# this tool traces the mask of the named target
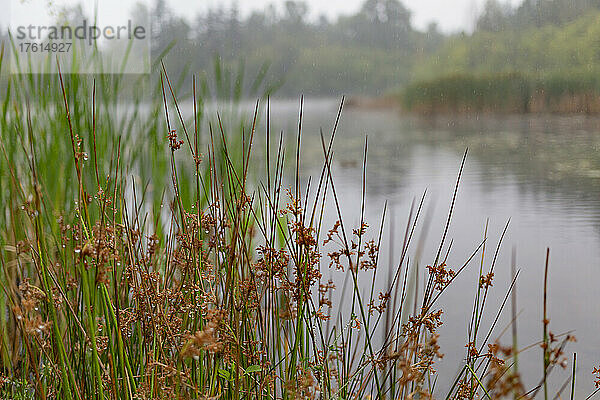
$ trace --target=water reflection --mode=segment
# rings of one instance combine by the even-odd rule
[[[551,247],[550,280],[550,329],[557,334],[574,329],[579,342],[569,347],[568,357],[577,350],[579,371],[578,385],[583,394],[593,389],[591,367],[600,362],[600,325],[596,293],[600,253],[600,119],[591,117],[525,116],[465,118],[421,118],[385,111],[346,109],[342,116],[335,148],[334,176],[346,223],[356,225],[359,220],[362,158],[365,136],[368,136],[367,219],[377,228],[385,201],[393,212],[395,232],[386,234],[382,242],[396,241],[395,246],[383,246],[382,267],[394,268],[394,261],[388,266],[387,259],[397,260],[403,232],[411,202],[427,190],[426,208],[431,214],[431,225],[420,265],[433,262],[448,210],[453,188],[463,152],[468,147],[469,153],[449,234],[453,242],[448,264],[456,267],[462,264],[483,238],[486,222],[489,218],[488,241],[484,263],[488,269],[504,225],[510,219],[508,232],[498,256],[494,288],[489,308],[489,327],[509,287],[511,249],[515,247],[520,274],[518,282],[519,343],[523,345],[537,342],[541,336],[542,285],[545,249]],[[462,356],[480,259],[480,254],[441,301],[445,307],[445,323],[441,340],[447,354],[438,367],[446,373],[439,386],[449,385],[452,375]],[[302,162],[308,175],[318,176],[323,157],[319,136],[320,127],[327,133],[331,131],[337,108],[337,101],[306,100],[304,112]],[[297,132],[298,101],[272,102],[272,126],[275,132],[283,129],[288,135]],[[529,385],[535,385],[540,376],[541,349],[534,347],[520,361]],[[493,337],[500,335],[511,320],[507,309],[501,317]],[[560,385],[569,372],[558,372],[555,382]],[[335,222],[335,211],[332,207],[325,225]],[[386,274],[381,274],[378,286],[384,288]],[[502,335],[502,342],[510,343],[509,332]]]

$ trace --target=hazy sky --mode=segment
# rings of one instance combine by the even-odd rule
[[[403,4],[413,12],[413,24],[419,28],[425,28],[427,24],[433,21],[437,22],[442,30],[448,32],[470,29],[477,14],[481,9],[486,0],[402,0]],[[235,1],[243,14],[248,14],[253,9],[264,9],[268,4],[272,3],[281,8],[285,0],[168,0],[171,7],[179,14],[185,16],[193,16],[199,11],[212,7],[224,6],[228,7]],[[12,9],[11,21],[25,21],[41,14],[39,10],[47,9],[47,3],[62,4],[78,4],[78,0],[0,0],[0,23],[6,26],[10,9]],[[311,17],[316,17],[322,13],[333,19],[340,14],[348,14],[356,12],[365,0],[305,0],[311,10]],[[99,14],[108,19],[116,20],[125,15],[138,0],[82,0],[91,10],[98,1]],[[142,0],[147,3],[153,3],[154,0]],[[512,0],[513,5],[520,0]]]

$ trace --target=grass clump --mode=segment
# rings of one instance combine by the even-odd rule
[[[402,104],[406,110],[427,114],[446,113],[464,114],[482,113],[522,114],[527,113],[600,114],[600,87],[597,74],[587,72],[563,74],[552,73],[541,77],[531,77],[525,74],[515,73],[502,73],[481,75],[467,74],[459,74],[441,77],[433,80],[417,82],[407,86],[402,93]]]
[[[527,112],[528,101],[530,93],[528,80],[519,74],[503,74],[480,76],[476,76],[464,74],[458,74],[429,81],[419,82],[408,86],[403,93],[403,104],[406,109],[423,113],[453,113],[498,112],[507,112],[520,113]]]
[[[385,214],[375,230],[365,220],[367,143],[363,160],[362,197],[358,226],[352,227],[344,221],[332,173],[333,143],[342,107],[330,136],[321,135],[323,163],[315,184],[301,180],[302,109],[297,134],[287,146],[282,135],[272,135],[267,112],[263,153],[255,150],[259,125],[259,103],[253,116],[229,126],[220,116],[202,125],[203,99],[192,86],[192,119],[185,119],[173,85],[163,67],[157,88],[161,106],[144,117],[123,120],[150,124],[154,136],[131,138],[133,145],[152,146],[150,155],[128,149],[119,134],[128,124],[116,124],[108,113],[113,100],[109,95],[97,97],[103,82],[74,76],[49,77],[43,93],[18,77],[8,85],[23,96],[6,98],[2,123],[2,221],[0,259],[0,343],[1,365],[0,396],[7,398],[115,399],[142,398],[223,399],[362,398],[503,398],[534,398],[554,366],[562,364],[564,347],[572,336],[553,336],[544,320],[542,382],[527,390],[514,363],[521,350],[492,341],[492,334],[516,281],[516,275],[491,325],[484,327],[483,322],[501,237],[491,266],[484,266],[485,238],[457,269],[449,268],[447,235],[462,172],[461,167],[439,249],[424,272],[424,287],[418,292],[419,260],[409,258],[425,197],[414,203],[407,223],[399,260],[380,292],[377,287]],[[437,389],[434,365],[442,356],[438,340],[444,314],[437,301],[478,254],[482,257],[464,360],[450,388]],[[48,97],[47,116],[37,120],[30,98],[39,91]],[[331,227],[322,226],[327,201],[334,205],[337,222]],[[329,269],[344,272],[347,285],[323,277]],[[295,152],[292,177],[285,165],[290,145]],[[80,84],[91,90],[86,98],[75,86]]]

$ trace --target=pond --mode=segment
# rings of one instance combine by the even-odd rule
[[[425,202],[414,240],[408,252],[411,265],[417,261],[421,267],[420,288],[423,284],[423,267],[433,263],[442,236],[463,154],[469,148],[444,251],[453,242],[447,264],[456,270],[464,263],[481,242],[488,223],[484,271],[489,269],[504,227],[510,222],[496,261],[495,274],[481,340],[494,319],[511,283],[511,260],[514,252],[518,274],[516,286],[517,300],[516,304],[519,349],[537,342],[542,338],[543,281],[546,249],[550,248],[548,288],[550,331],[558,335],[573,330],[578,342],[567,344],[565,356],[571,361],[574,352],[578,353],[577,388],[581,396],[593,390],[592,367],[600,363],[600,318],[597,293],[600,268],[600,118],[584,116],[518,116],[424,117],[403,115],[396,111],[345,108],[342,114],[334,147],[333,174],[345,224],[355,228],[360,221],[363,150],[366,136],[368,140],[366,187],[366,220],[370,223],[369,234],[376,239],[385,203],[387,207],[379,266],[378,290],[384,290],[391,269],[396,270],[412,201],[418,201],[426,190]],[[444,310],[440,342],[445,357],[437,364],[441,375],[437,389],[445,395],[465,355],[468,329],[482,255],[481,250],[439,300]],[[304,106],[302,148],[303,183],[311,176],[315,187],[324,157],[319,136],[320,127],[329,138],[340,100],[306,99]],[[297,131],[299,100],[271,102],[272,132],[283,130],[290,140]],[[535,386],[542,375],[542,349],[534,345],[520,356],[519,365],[528,387]],[[491,336],[506,345],[512,343],[510,297]],[[337,218],[333,202],[329,201],[324,226],[325,233]],[[571,373],[556,367],[552,381],[558,388]],[[324,260],[324,279],[331,275],[336,282],[343,282],[342,272],[328,271]],[[360,284],[366,292],[370,286],[370,277]]]

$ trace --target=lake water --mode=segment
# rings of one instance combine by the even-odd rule
[[[510,223],[496,263],[495,278],[487,311],[486,327],[493,320],[510,284],[511,254],[514,248],[519,275],[517,283],[518,339],[520,348],[539,341],[542,334],[542,301],[545,252],[550,247],[549,301],[550,330],[557,334],[573,330],[578,341],[567,346],[565,354],[570,363],[574,351],[578,356],[578,395],[587,395],[593,388],[592,367],[600,363],[600,317],[597,293],[600,271],[600,119],[591,117],[529,116],[488,116],[464,118],[406,116],[395,112],[346,108],[342,115],[335,144],[333,172],[345,222],[349,226],[357,226],[360,219],[362,160],[365,137],[368,136],[367,198],[366,217],[370,224],[370,235],[376,238],[385,202],[388,208],[379,269],[379,276],[387,278],[387,270],[397,265],[411,203],[427,191],[423,217],[415,237],[420,238],[428,214],[431,218],[420,259],[415,241],[407,254],[423,266],[432,263],[442,235],[463,153],[468,147],[468,155],[447,240],[453,242],[447,264],[456,269],[460,267],[483,239],[485,224],[489,220],[488,237],[484,268],[488,270],[502,231],[509,218]],[[444,325],[441,331],[442,350],[446,355],[437,367],[443,373],[437,388],[444,395],[464,356],[467,332],[481,258],[481,251],[442,297],[440,306],[444,308]],[[323,159],[319,136],[320,127],[329,137],[340,101],[306,99],[304,109],[302,165],[304,180],[310,175],[316,185]],[[297,131],[299,100],[271,102],[272,132],[284,130],[289,141]],[[542,350],[536,345],[520,355],[519,363],[529,387],[534,386],[541,377]],[[510,300],[492,336],[496,339],[510,322]],[[553,386],[560,386],[570,373],[554,370]],[[324,230],[338,218],[330,202]],[[511,344],[511,332],[508,328],[499,340],[504,344]],[[343,281],[341,273],[324,271],[324,275],[331,274],[337,282]],[[383,289],[386,279],[379,279],[378,287]],[[363,278],[365,288],[370,285],[369,278]]]

